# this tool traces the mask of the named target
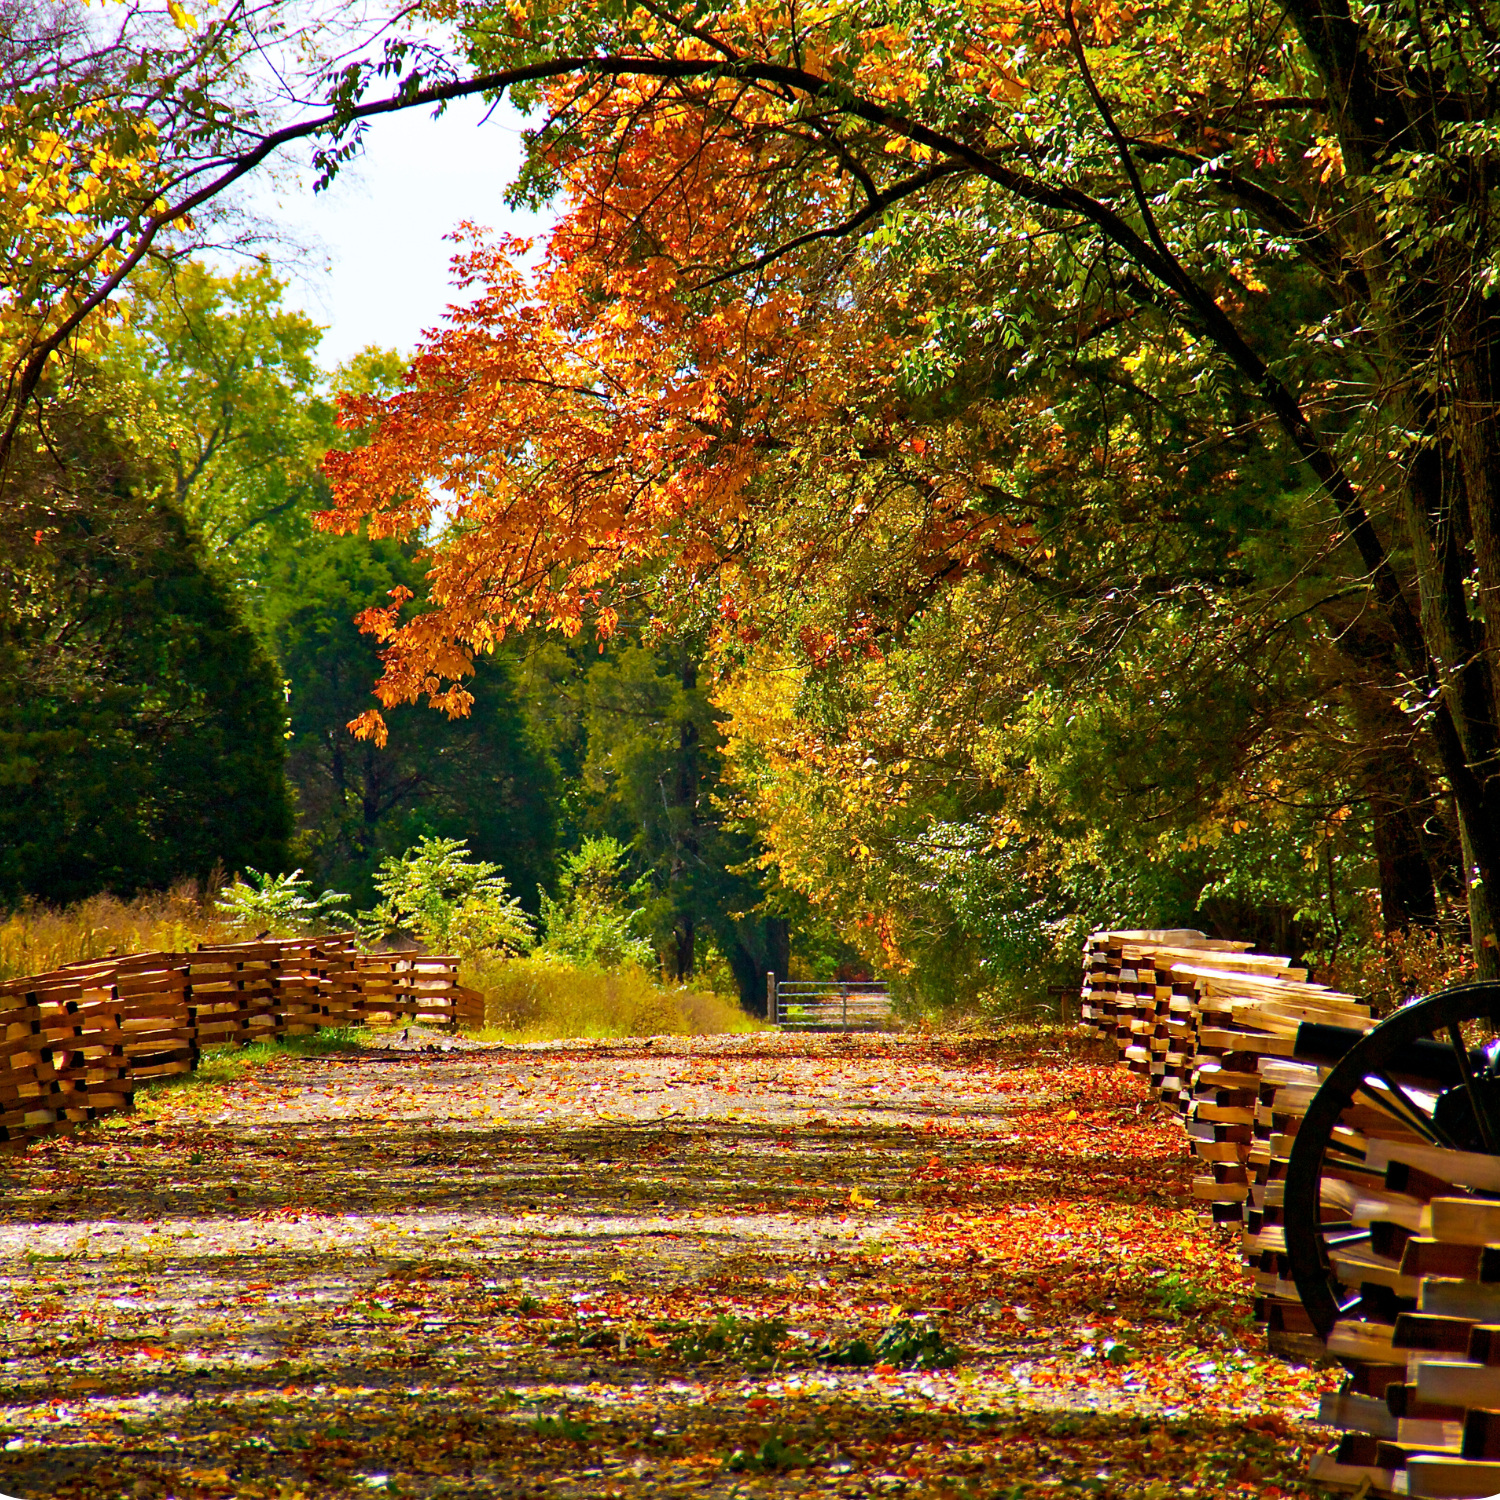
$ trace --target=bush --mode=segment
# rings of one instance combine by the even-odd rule
[[[384,859],[374,883],[384,899],[374,910],[360,913],[362,937],[371,942],[407,931],[433,951],[451,951],[471,961],[486,955],[509,955],[529,949],[535,936],[532,924],[494,863],[471,859],[467,845],[459,840],[427,836],[399,858]]]
[[[623,868],[626,847],[611,837],[585,838],[578,852],[565,858],[559,882],[562,899],[556,902],[543,890],[540,895],[545,936],[540,950],[575,967],[615,970],[632,964],[645,968],[655,965],[656,955],[651,943],[636,930],[643,909],[629,909],[625,902],[634,890],[625,888]]]
[[[755,1030],[758,1024],[731,1001],[712,993],[681,987],[663,988],[634,966],[612,973],[572,967],[539,955],[502,962],[481,963],[465,971],[464,983],[486,994],[486,1027],[500,1032],[510,1040],[548,1040],[569,1037],[613,1037],[647,1035],[702,1035]]]
[[[333,923],[350,921],[349,913],[343,909],[350,899],[347,895],[327,889],[313,897],[311,881],[302,878],[300,868],[287,875],[268,875],[246,867],[247,880],[239,877],[219,894],[216,905],[226,918],[241,928],[278,933],[304,933]]]

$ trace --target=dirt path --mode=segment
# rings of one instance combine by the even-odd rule
[[[231,1086],[160,1094],[141,1115],[0,1160],[0,1493],[13,1496],[279,1500],[368,1493],[409,1496],[1092,1495],[1128,1500],[1296,1493],[1317,1376],[1257,1355],[1233,1248],[1186,1207],[1181,1128],[1130,1078],[1071,1038],[978,1044],[767,1036],[281,1059]]]

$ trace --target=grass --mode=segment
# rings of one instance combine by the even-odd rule
[[[30,901],[0,917],[0,980],[45,972],[70,963],[101,958],[116,952],[183,951],[201,942],[232,941],[245,935],[203,900],[195,883],[185,882],[164,893],[145,894],[127,902],[106,893],[60,908]]]
[[[522,958],[500,963],[478,964],[465,971],[464,981],[486,995],[484,1038],[517,1042],[552,1040],[568,1037],[606,1038],[649,1035],[701,1035],[760,1030],[765,1024],[746,1014],[735,1000],[688,986],[662,986],[637,967],[611,973],[568,967],[539,958]]]
[[[698,1035],[754,1031],[764,1024],[745,1014],[736,1000],[693,985],[664,985],[634,966],[614,973],[572,967],[542,958],[466,962],[459,981],[487,994],[485,1026],[478,1034],[486,1039],[516,1042],[643,1035]],[[240,940],[247,934],[220,915],[191,882],[165,893],[147,894],[128,901],[102,894],[61,909],[30,901],[0,918],[0,981],[119,953],[192,950],[198,943]]]

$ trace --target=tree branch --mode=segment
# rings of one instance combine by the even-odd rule
[[[907,178],[878,194],[863,208],[845,221],[802,234],[749,261],[733,266],[693,286],[692,291],[703,291],[732,278],[757,271],[801,247],[825,238],[838,238],[851,234],[878,216],[895,203],[945,177],[966,173],[969,169],[955,163],[946,163]]]

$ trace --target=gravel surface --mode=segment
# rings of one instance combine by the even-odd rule
[[[1250,1482],[1292,1486],[1317,1376],[1258,1355],[1242,1319],[1245,1293],[1228,1239],[1187,1213],[1180,1128],[1129,1078],[1062,1032],[994,1042],[760,1035],[510,1047],[407,1034],[361,1052],[277,1059],[230,1084],[160,1090],[138,1114],[0,1158],[0,1491],[30,1500],[51,1496],[295,1500],[342,1494],[462,1495],[863,1494],[1205,1496],[1250,1461]],[[909,1343],[898,1356],[859,1358],[894,1327]]]

